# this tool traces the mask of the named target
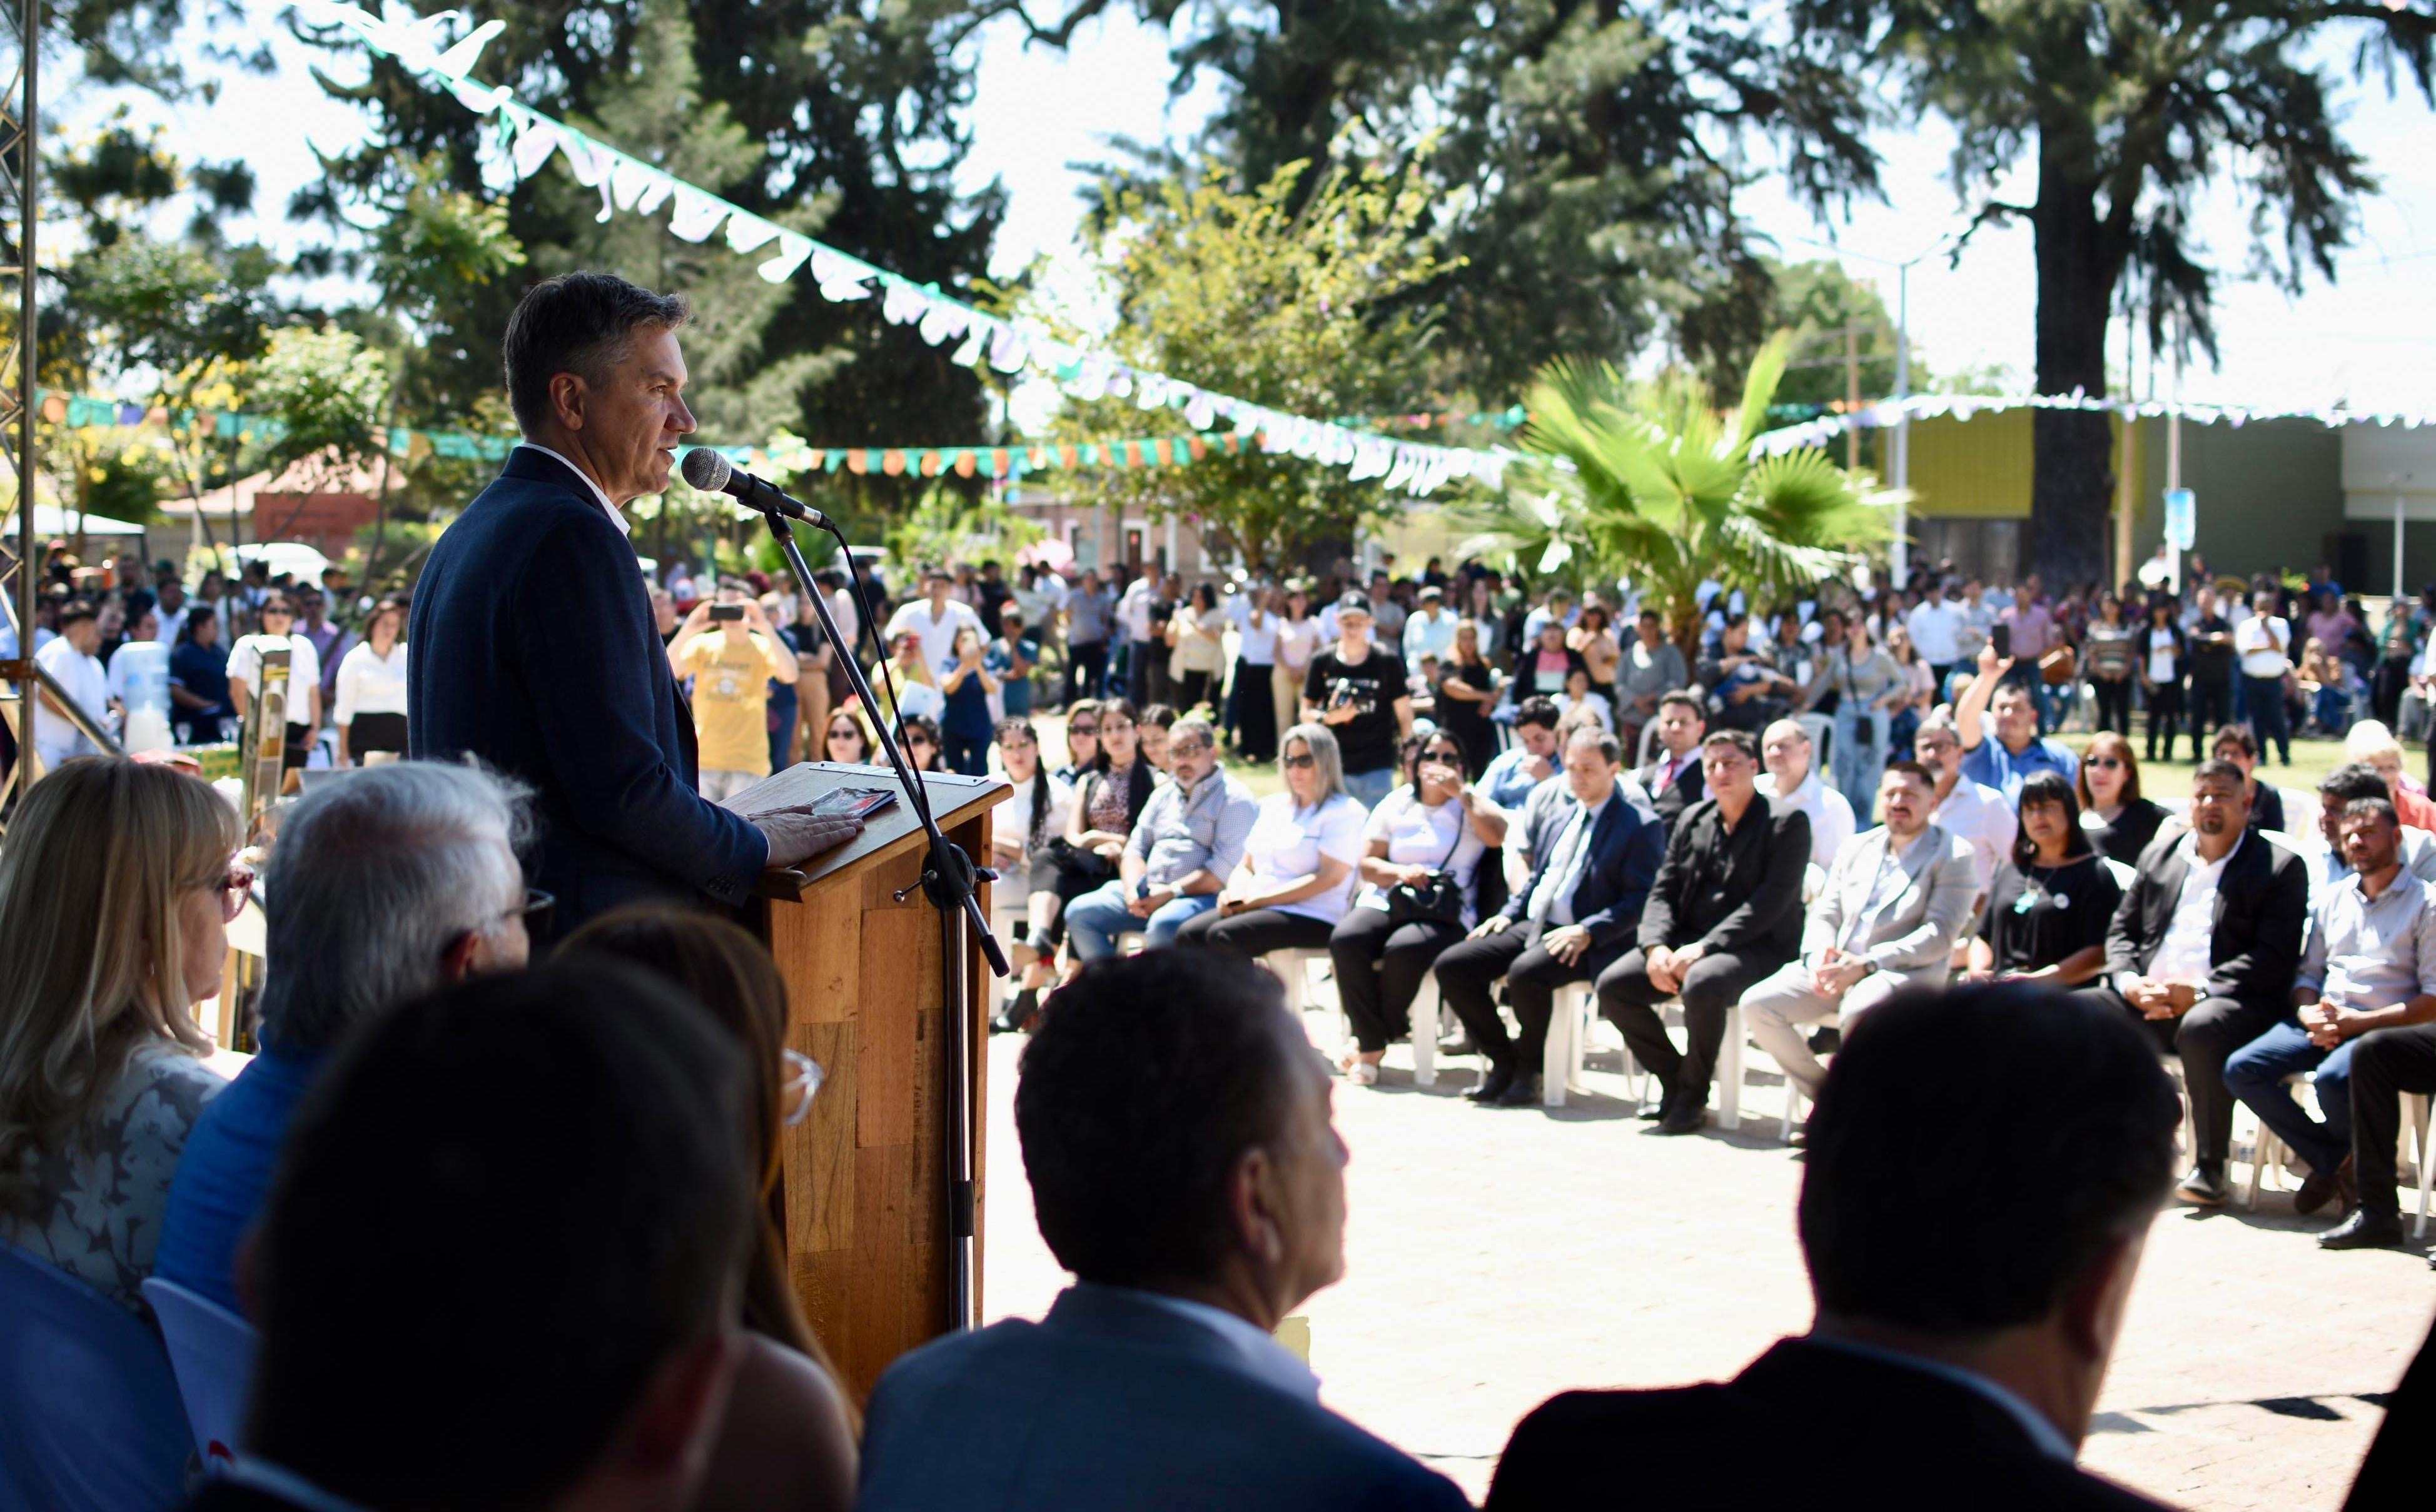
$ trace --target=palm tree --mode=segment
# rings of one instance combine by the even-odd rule
[[[1575,560],[1605,581],[1628,573],[1662,615],[1688,663],[1697,657],[1700,622],[1697,586],[1711,580],[1760,600],[1791,600],[1859,562],[1858,548],[1887,540],[1892,497],[1865,474],[1848,474],[1816,447],[1754,457],[1751,449],[1786,363],[1792,335],[1780,332],[1754,358],[1737,410],[1721,416],[1704,381],[1673,372],[1652,383],[1632,384],[1610,364],[1557,360],[1543,369],[1525,400],[1531,417],[1520,439],[1536,461],[1513,471],[1502,497],[1473,517],[1485,530],[1463,545],[1465,554],[1501,557],[1540,574],[1558,572]]]

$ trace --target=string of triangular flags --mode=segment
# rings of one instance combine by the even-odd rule
[[[1054,442],[999,446],[957,445],[901,447],[820,445],[783,434],[764,446],[709,446],[740,467],[799,475],[811,472],[932,478],[948,475],[1011,479],[1044,471],[1190,465],[1212,454],[1242,455],[1252,449],[1258,439],[1236,432],[1207,432],[1085,442]],[[38,412],[44,420],[74,429],[171,426],[239,442],[276,441],[287,428],[276,416],[237,410],[176,408],[37,390]],[[416,427],[391,427],[385,441],[392,456],[412,460],[424,455],[491,461],[504,460],[516,437]]]
[[[1209,431],[1222,421],[1267,451],[1348,468],[1353,476],[1418,496],[1463,478],[1496,485],[1515,454],[1507,450],[1431,446],[1288,413],[1214,391],[1069,344],[1035,327],[990,315],[929,285],[919,285],[744,209],[529,107],[504,86],[481,86],[468,76],[483,46],[505,27],[496,17],[451,43],[446,37],[465,16],[453,9],[420,18],[398,3],[387,7],[392,20],[336,0],[303,0],[300,9],[308,20],[351,29],[371,48],[437,83],[477,114],[496,116],[505,158],[521,180],[561,155],[579,182],[600,192],[601,222],[622,210],[649,216],[668,207],[670,234],[699,244],[724,227],[725,244],[739,254],[765,253],[757,272],[774,284],[807,271],[823,298],[838,303],[877,297],[884,320],[914,328],[933,347],[957,342],[953,361],[1012,374],[1033,372],[1049,376],[1076,399],[1130,398],[1140,410],[1178,410],[1194,432]]]
[[[2424,412],[2390,410],[2354,410],[2339,406],[2282,410],[2173,400],[2144,400],[2091,395],[2078,391],[2062,394],[1999,395],[1982,394],[1917,394],[1883,400],[1848,413],[1826,413],[1806,422],[1765,432],[1751,442],[1753,455],[1771,455],[1802,448],[1823,446],[1851,429],[1886,428],[1907,417],[1914,420],[1950,417],[1965,422],[1976,415],[2023,408],[2107,413],[2126,418],[2158,418],[2173,415],[2200,424],[2224,424],[2237,427],[2253,420],[2304,419],[2333,427],[2355,424],[2415,426],[2436,424],[2436,417]]]

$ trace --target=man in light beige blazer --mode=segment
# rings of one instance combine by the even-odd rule
[[[1806,918],[1801,956],[1748,990],[1740,1001],[1749,1032],[1807,1095],[1815,1098],[1825,1074],[1799,1026],[1838,1013],[1847,1033],[1856,1016],[1904,987],[1944,983],[1952,950],[1980,891],[1968,843],[1930,822],[1936,781],[1926,768],[1907,760],[1890,763],[1881,781],[1885,825],[1856,837],[1844,847]]]

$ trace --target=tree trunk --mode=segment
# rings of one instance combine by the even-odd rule
[[[2037,276],[2035,388],[2042,394],[2106,392],[2105,339],[2112,295],[2121,260],[2107,248],[2110,235],[2097,210],[2098,182],[2086,141],[2050,130],[2042,133],[2039,193],[2032,212]],[[2105,579],[2109,516],[2114,494],[2109,417],[2102,413],[2042,409],[2034,412],[2032,496],[2029,561],[2052,594]]]

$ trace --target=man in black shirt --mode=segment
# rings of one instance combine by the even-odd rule
[[[1636,1058],[1664,1088],[1657,1115],[1662,1134],[1691,1134],[1700,1129],[1728,1011],[1749,987],[1795,959],[1802,928],[1801,893],[1812,849],[1808,817],[1756,791],[1757,744],[1748,732],[1730,730],[1710,733],[1700,748],[1708,796],[1686,809],[1671,832],[1666,854],[1642,915],[1638,948],[1625,954],[1596,979],[1602,1014],[1617,1024]],[[1681,999],[1690,1052],[1677,1051],[1655,1009],[1670,997]]]
[[[2189,712],[2194,749],[2204,749],[2209,731],[2229,721],[2231,715],[2232,676],[2235,665],[2232,624],[2221,615],[2214,586],[2202,581],[2194,591],[2195,619],[2185,627],[2189,673]]]
[[[1407,669],[1399,654],[1372,644],[1373,615],[1367,596],[1348,590],[1337,604],[1339,641],[1312,656],[1301,699],[1301,719],[1328,725],[1336,737],[1343,756],[1345,790],[1366,807],[1374,808],[1397,785],[1399,749],[1414,724]]]

